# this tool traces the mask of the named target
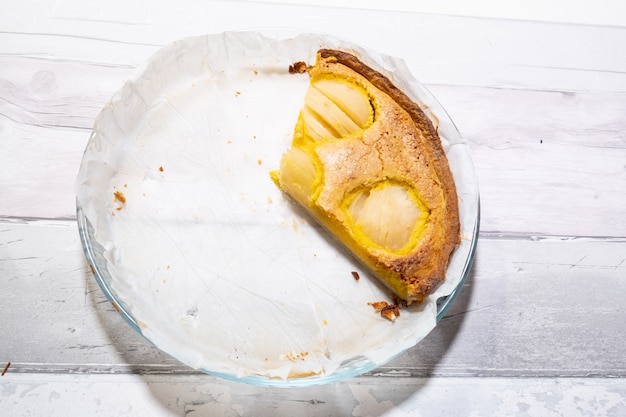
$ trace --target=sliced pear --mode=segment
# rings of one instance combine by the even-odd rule
[[[407,188],[401,185],[384,183],[372,189],[366,189],[359,191],[350,204],[348,210],[352,217],[355,225],[373,242],[377,245],[393,251],[399,251],[409,243],[414,230],[418,227],[421,211],[415,202],[411,197]]]
[[[315,114],[335,133],[336,138],[349,135],[361,129],[337,104],[327,97],[319,90],[313,87],[309,87],[304,98],[305,104]]]
[[[306,131],[304,131],[305,136],[309,137],[317,142],[330,139],[337,138],[337,134],[314,113],[311,110],[308,106],[304,106],[301,111],[300,116],[303,122],[302,128]]]
[[[300,117],[303,122],[301,126],[304,135],[316,142],[342,138],[353,134],[365,128],[373,119],[373,108],[366,93],[355,85],[342,81],[330,79],[320,79],[308,87],[304,100],[305,104],[301,111]]]
[[[357,126],[362,129],[368,124],[373,115],[372,107],[367,94],[356,86],[338,80],[328,79],[320,79],[310,86],[319,91],[325,96],[331,100],[347,115],[354,121]]]
[[[280,175],[279,180],[281,187],[297,201],[302,204],[307,205],[313,193],[317,174],[317,169],[310,155],[298,148],[291,148],[283,155],[280,165]]]

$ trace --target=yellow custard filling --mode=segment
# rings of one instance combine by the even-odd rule
[[[280,169],[271,173],[272,179],[296,201],[321,215],[328,215],[315,204],[324,183],[324,169],[316,152],[317,146],[351,138],[359,139],[364,131],[375,122],[376,102],[363,87],[351,80],[326,76],[312,77],[304,98],[304,103],[296,124],[292,146],[281,159]],[[407,254],[414,248],[426,223],[430,211],[419,197],[417,191],[401,180],[382,179],[372,184],[362,184],[345,193],[338,206],[344,214],[341,220],[346,230],[338,233],[341,237],[346,232],[362,247],[372,247],[395,254]]]

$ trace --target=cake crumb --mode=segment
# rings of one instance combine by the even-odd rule
[[[389,305],[386,301],[380,301],[376,302],[368,302],[368,305],[372,306],[376,312],[379,312]]]
[[[126,203],[126,199],[124,195],[121,191],[115,191],[114,194],[114,201],[117,201],[121,203],[121,204],[125,204]]]
[[[359,273],[356,271],[352,271],[351,273],[353,277],[356,281],[359,281],[360,279]]]
[[[157,169],[161,172],[164,172],[164,170],[163,166],[161,166]]]
[[[291,351],[284,355],[281,355],[281,359],[287,359],[293,362],[298,361],[296,360],[304,361],[305,359],[309,354],[308,352],[302,352],[298,353],[294,351]]]
[[[382,317],[390,321],[395,321],[400,315],[400,310],[398,304],[390,304],[385,301],[380,301],[376,302],[368,302],[368,305],[372,306],[376,312],[379,312]]]
[[[381,316],[386,319],[391,321],[395,321],[397,317],[401,316],[400,315],[400,311],[398,306],[394,304],[384,307],[381,311]]]
[[[289,66],[289,73],[292,74],[301,74],[306,72],[308,68],[306,63],[302,61],[297,61],[299,62],[295,62]]]

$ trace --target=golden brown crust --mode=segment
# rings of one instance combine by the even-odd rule
[[[308,67],[306,63],[302,61],[298,61],[289,66],[289,73],[294,74],[301,74],[306,72]]]

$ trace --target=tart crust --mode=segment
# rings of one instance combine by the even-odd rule
[[[384,75],[361,62],[356,56],[339,50],[322,49],[318,51],[316,64],[306,69],[312,81],[324,78],[340,80],[363,90],[369,99],[372,107],[371,122],[361,130],[334,140],[317,142],[307,141],[300,118],[296,126],[292,146],[302,149],[312,158],[316,172],[315,181],[307,198],[293,192],[281,169],[272,173],[272,177],[278,186],[301,205],[334,236],[385,285],[408,304],[420,302],[444,279],[449,259],[460,239],[458,200],[454,180],[436,128],[422,109]],[[381,183],[394,183],[409,190],[421,212],[419,224],[412,233],[409,244],[393,249],[367,240],[355,225],[347,206],[358,190],[371,189]],[[392,219],[402,217],[401,213],[387,213]]]

